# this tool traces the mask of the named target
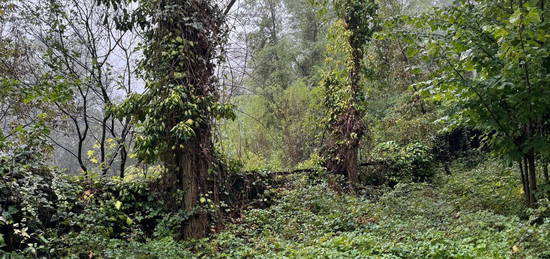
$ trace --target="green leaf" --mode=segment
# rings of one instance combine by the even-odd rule
[[[540,14],[538,8],[532,8],[527,15],[525,19],[525,22],[528,24],[537,24],[541,22]]]
[[[520,22],[522,13],[520,9],[518,9],[510,16],[509,21],[512,25],[516,25]]]
[[[439,46],[437,43],[433,42],[432,42],[428,44],[427,48],[427,52],[429,56],[436,56],[439,52],[440,47]]]
[[[419,49],[417,48],[408,48],[406,52],[406,56],[409,58],[413,58],[414,57],[419,53]]]

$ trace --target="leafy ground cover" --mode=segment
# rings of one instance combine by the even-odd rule
[[[101,239],[97,235],[88,237],[96,244],[91,252],[94,256],[114,258],[181,258],[192,257],[215,258],[550,258],[550,219],[548,215],[550,205],[547,201],[540,208],[533,210],[518,207],[522,198],[517,177],[511,169],[499,165],[496,161],[488,160],[470,169],[462,163],[453,166],[453,175],[440,175],[431,183],[400,183],[392,189],[383,190],[384,194],[378,197],[333,192],[326,181],[303,175],[288,176],[286,184],[271,191],[276,195],[274,203],[269,208],[248,210],[217,234],[205,239],[177,243],[170,237],[159,237],[144,243],[118,239]]]

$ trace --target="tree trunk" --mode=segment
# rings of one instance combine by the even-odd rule
[[[526,171],[524,165],[524,159],[521,159],[517,162],[519,162],[519,168],[520,172],[521,180],[523,187],[524,194],[525,200],[528,203],[530,203],[530,196],[529,183],[528,183]]]
[[[184,209],[190,212],[189,220],[183,225],[182,234],[184,239],[199,238],[206,236],[208,229],[208,217],[206,212],[200,206],[205,205],[200,202],[201,197],[208,193],[208,186],[207,181],[210,164],[210,138],[207,130],[206,133],[201,134],[188,142],[180,156],[180,163],[178,168],[180,172],[184,194]]]
[[[100,150],[100,165],[99,167],[102,172],[102,176],[106,176],[108,172],[109,168],[107,165],[106,156],[106,147],[107,129],[107,125],[109,118],[108,114],[103,116],[105,116],[102,121],[101,126]]]
[[[345,168],[347,176],[347,179],[351,188],[354,189],[358,186],[359,182],[358,163],[358,146],[356,147],[351,147],[348,151],[345,160]]]
[[[528,178],[530,190],[530,196],[531,196],[529,205],[531,206],[535,206],[536,201],[535,194],[537,190],[536,168],[534,151],[532,150],[531,149],[527,155],[528,165],[527,164],[528,170]]]
[[[120,174],[120,178],[124,178],[125,176],[125,170],[127,158],[128,156],[126,148],[124,145],[124,143],[122,143],[121,154],[120,169],[119,167]]]
[[[545,162],[543,165],[543,174],[546,184],[550,184],[550,179],[548,169],[548,162]]]
[[[346,139],[349,149],[344,159],[345,159],[344,164],[349,184],[352,189],[353,189],[359,185],[358,162],[359,142],[364,133],[364,125],[361,114],[358,109],[358,106],[362,104],[360,102],[362,93],[360,88],[361,72],[361,64],[363,56],[363,53],[360,46],[353,46],[353,41],[349,43],[353,48],[352,54],[353,62],[353,67],[350,73],[351,81],[351,105],[349,113],[349,121],[346,127],[351,128],[350,132],[346,134]]]

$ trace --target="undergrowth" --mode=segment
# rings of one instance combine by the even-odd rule
[[[523,207],[522,195],[518,178],[514,171],[493,160],[486,160],[474,167],[460,162],[452,166],[452,174],[437,173],[436,178],[428,183],[406,181],[391,188],[382,188],[383,193],[375,197],[371,195],[339,193],[332,191],[323,174],[316,176],[302,174],[286,176],[284,183],[272,188],[269,192],[273,200],[271,207],[246,210],[208,238],[188,241],[176,241],[172,232],[178,230],[166,220],[175,218],[161,210],[158,202],[150,197],[148,187],[139,181],[81,185],[68,192],[59,192],[69,186],[66,180],[54,181],[58,198],[56,202],[59,231],[42,231],[45,241],[39,249],[52,256],[107,258],[348,258],[550,258],[550,202],[542,200],[539,208],[535,210]],[[3,256],[16,256],[12,253]]]
[[[386,193],[375,202],[359,197],[332,192],[326,183],[308,185],[306,179],[299,177],[295,179],[296,188],[279,190],[280,200],[269,209],[248,211],[237,224],[232,225],[225,231],[206,241],[208,252],[197,256],[214,257],[308,258],[508,258],[550,258],[550,218],[546,217],[539,223],[533,222],[541,218],[540,212],[548,208],[548,204],[541,206],[538,211],[523,212],[521,194],[517,189],[517,179],[512,171],[493,161],[488,161],[469,171],[441,177],[434,184],[422,183],[398,184],[393,190]],[[535,215],[529,219],[527,214]]]

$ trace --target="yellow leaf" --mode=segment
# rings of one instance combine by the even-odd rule
[[[518,246],[514,245],[512,248],[512,252],[515,253],[519,252],[520,250]]]
[[[121,210],[120,209],[122,205],[122,202],[120,201],[116,201],[115,203],[115,207],[117,210]]]
[[[181,79],[185,77],[185,73],[177,72],[174,73],[174,78],[179,79]]]

